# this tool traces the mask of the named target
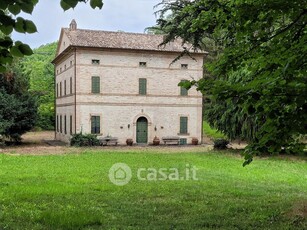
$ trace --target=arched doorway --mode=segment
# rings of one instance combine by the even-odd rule
[[[137,119],[136,132],[136,142],[140,144],[146,144],[148,141],[148,122],[146,118],[145,117],[141,117]]]

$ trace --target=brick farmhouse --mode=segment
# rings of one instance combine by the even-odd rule
[[[180,137],[180,144],[189,144],[194,136],[200,142],[202,135],[202,95],[193,88],[187,90],[177,85],[182,80],[200,79],[202,75],[204,52],[194,51],[191,54],[193,58],[185,56],[172,64],[172,62],[183,50],[181,41],[177,40],[165,46],[159,46],[163,39],[162,35],[141,34],[133,33],[99,31],[78,29],[74,19],[68,28],[62,28],[55,58],[52,62],[55,66],[56,108],[56,127],[55,136],[57,140],[69,142],[71,135],[77,133],[92,133],[102,136],[109,136],[118,137],[118,144],[125,144],[128,138],[133,139],[134,143],[145,144],[151,144],[155,136],[161,138],[171,136]]]

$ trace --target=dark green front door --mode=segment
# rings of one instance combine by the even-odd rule
[[[148,139],[148,122],[146,118],[144,117],[140,117],[137,121],[137,125],[136,129],[137,133],[136,138],[137,143],[147,143]]]

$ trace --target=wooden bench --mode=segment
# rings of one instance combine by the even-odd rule
[[[110,137],[106,136],[108,137],[97,137],[100,143],[100,145],[104,146],[111,145],[117,145],[118,143],[118,138],[116,137]]]
[[[177,136],[168,136],[166,137],[162,137],[162,139],[164,142],[164,144],[174,144],[179,145],[180,138]]]

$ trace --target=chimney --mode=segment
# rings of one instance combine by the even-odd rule
[[[77,24],[75,20],[73,19],[71,22],[69,27],[71,31],[76,30],[77,30]]]

